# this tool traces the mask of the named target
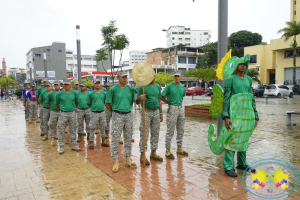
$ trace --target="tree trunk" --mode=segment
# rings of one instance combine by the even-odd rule
[[[294,49],[293,60],[293,85],[296,85],[296,55],[297,57],[296,50],[297,43],[296,40],[296,34],[294,37],[293,51]]]

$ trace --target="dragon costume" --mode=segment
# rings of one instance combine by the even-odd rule
[[[223,165],[225,171],[234,170],[234,155],[236,150],[238,152],[237,159],[237,166],[247,166],[248,164],[246,160],[246,151],[248,148],[248,141],[254,130],[255,126],[255,120],[259,120],[254,99],[252,85],[252,78],[246,75],[245,74],[243,79],[235,74],[237,68],[239,64],[246,64],[247,67],[245,73],[247,72],[250,59],[250,55],[248,54],[244,57],[240,58],[236,57],[231,57],[231,49],[221,61],[217,70],[217,77],[222,80],[226,79],[224,87],[224,92],[220,85],[216,84],[213,88],[214,96],[210,110],[210,114],[215,117],[222,116],[223,120],[222,126],[217,137],[217,130],[216,125],[212,124],[210,125],[208,133],[208,140],[211,151],[215,154],[220,154],[225,150]],[[225,126],[225,118],[228,117],[232,122],[231,130],[229,132]]]

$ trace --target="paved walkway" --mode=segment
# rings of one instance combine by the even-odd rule
[[[66,145],[64,155],[58,155],[56,147],[50,147],[50,141],[42,141],[39,130],[39,124],[26,124],[21,103],[0,100],[0,122],[1,128],[0,139],[1,143],[0,150],[0,179],[0,199],[117,199],[222,199],[259,199],[246,191],[242,183],[242,171],[238,171],[239,178],[231,178],[225,175],[221,168],[199,161],[195,161],[183,156],[178,156],[172,161],[164,159],[164,162],[151,161],[151,165],[144,168],[139,162],[138,137],[133,144],[132,153],[132,160],[138,164],[138,169],[131,169],[124,166],[123,148],[120,144],[120,168],[118,173],[111,172],[113,161],[110,156],[110,149],[99,145],[101,140],[97,134],[95,150],[89,150],[86,138],[79,145],[82,151],[78,153],[70,150],[70,146]],[[299,194],[294,192],[284,199],[300,199]],[[164,155],[164,149],[160,148],[157,154]],[[70,137],[66,136],[68,143]]]

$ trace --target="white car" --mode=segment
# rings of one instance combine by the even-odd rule
[[[292,98],[294,93],[293,92],[291,89],[284,85],[276,84],[272,84],[274,85],[269,85],[265,88],[264,95],[265,96],[277,96],[275,97],[290,96],[288,97]]]

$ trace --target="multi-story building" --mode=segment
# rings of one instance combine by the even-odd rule
[[[26,78],[30,81],[30,67],[32,70],[32,78],[40,85],[41,80],[46,77],[45,76],[45,66],[46,68],[48,73],[47,78],[50,80],[62,80],[66,78],[67,77],[66,66],[66,52],[65,43],[59,42],[53,42],[52,45],[48,46],[38,47],[30,49],[26,55],[27,59],[26,64],[26,74],[27,74]],[[44,52],[46,56],[46,59],[44,59]]]
[[[146,62],[147,60],[147,58],[146,53],[151,51],[140,50],[136,50],[138,51],[130,51],[129,54],[129,66],[132,66],[130,65],[134,66],[136,63],[141,62]]]
[[[209,43],[209,39],[211,38],[211,31],[209,30],[192,30],[189,28],[185,28],[185,26],[180,26],[176,25],[178,26],[171,26],[166,30],[166,43],[167,47],[172,47],[178,45],[184,45],[190,47],[200,47],[208,43]]]
[[[270,41],[270,44],[264,45],[259,45],[247,47],[244,48],[244,54],[251,54],[251,59],[249,67],[250,69],[253,68],[260,72],[260,79],[263,84],[271,84],[275,83],[277,84],[281,84],[285,81],[289,84],[293,84],[293,51],[290,45],[292,42],[293,38],[285,42],[283,37],[278,39],[274,39]],[[300,21],[300,3],[296,4],[296,0],[291,0],[291,6],[290,10],[291,14],[291,21]],[[300,64],[300,46],[298,42],[297,50],[297,54],[296,61],[297,65],[296,72],[296,80],[297,84],[300,84],[300,67],[298,67]],[[297,41],[300,41],[300,37],[299,35],[295,37]]]
[[[183,74],[186,71],[190,69],[195,69],[197,61],[203,54],[202,52],[202,48],[198,48],[188,47],[182,45],[178,45],[170,48],[157,48],[147,53],[146,52],[147,58],[147,62],[152,65],[153,69],[154,69],[155,73],[162,72],[173,74],[175,70],[181,70]],[[128,65],[130,66],[122,67],[122,70],[127,73],[128,80],[128,84],[135,85],[135,84],[131,75],[131,70],[132,72],[133,65]],[[187,78],[183,76],[181,81],[186,87],[199,85],[198,80],[191,80],[191,78],[187,79]],[[117,82],[117,80],[114,81]]]
[[[20,68],[10,68],[7,70],[9,76],[10,75],[14,75],[12,76],[16,77],[16,74],[19,69]]]

